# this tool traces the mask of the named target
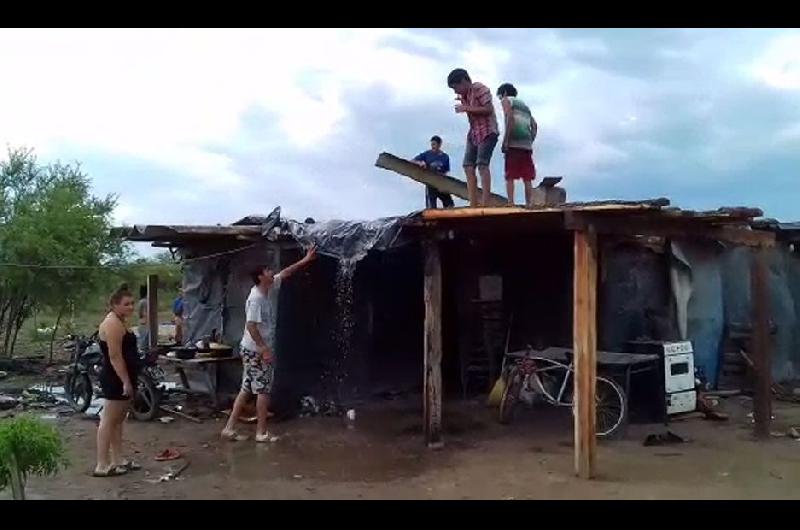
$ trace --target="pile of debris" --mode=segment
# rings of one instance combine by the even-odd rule
[[[37,385],[30,388],[22,390],[18,395],[10,394],[0,394],[0,418],[13,417],[22,412],[30,410],[47,410],[53,415],[68,415],[74,413],[74,410],[63,395],[63,388],[57,387],[48,387],[44,385]],[[59,396],[58,389],[62,390]]]
[[[300,399],[300,417],[320,416],[331,417],[341,417],[345,415],[345,409],[339,404],[332,400],[324,400],[320,405],[314,397],[307,395]]]

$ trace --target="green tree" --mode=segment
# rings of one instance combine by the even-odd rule
[[[58,315],[57,324],[68,306],[96,291],[97,284],[102,283],[109,273],[106,267],[120,265],[128,254],[128,246],[119,238],[111,235],[111,216],[117,200],[111,195],[101,198],[92,195],[88,176],[81,171],[79,164],[56,164],[41,165],[31,149],[9,149],[7,161],[0,161],[0,265],[2,272],[0,283],[0,354],[12,355],[20,327],[35,309],[47,309]]]

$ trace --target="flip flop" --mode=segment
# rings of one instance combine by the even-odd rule
[[[157,461],[164,461],[175,460],[181,458],[181,453],[176,450],[170,449],[166,449],[160,453],[153,458]]]
[[[101,471],[95,470],[91,473],[93,477],[98,477],[102,478],[107,477],[119,476],[127,474],[128,470],[122,466],[110,466],[105,472]]]
[[[245,441],[249,438],[245,435],[241,435],[234,431],[229,431],[223,430],[221,434],[221,438],[231,441]]]
[[[126,460],[119,466],[117,467],[122,467],[128,470],[129,471],[134,471],[141,470],[142,466],[139,464],[131,460]]]

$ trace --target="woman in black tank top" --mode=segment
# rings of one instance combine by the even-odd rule
[[[109,346],[107,341],[101,339],[99,342],[102,354],[102,368],[99,380],[103,395],[106,400],[120,400],[127,401],[132,397],[125,394],[122,380],[115,370],[109,356]],[[133,389],[137,387],[138,364],[139,360],[138,353],[137,337],[132,331],[126,331],[122,338],[121,349],[123,360]]]
[[[123,424],[129,410],[130,404],[136,388],[139,358],[136,337],[127,328],[126,320],[134,311],[134,299],[127,287],[123,285],[112,294],[110,301],[110,310],[99,327],[99,341],[103,357],[100,378],[100,383],[105,401],[97,434],[97,464],[93,476],[104,477],[126,474],[129,470],[140,469],[138,465],[124,459],[122,455],[122,446]]]

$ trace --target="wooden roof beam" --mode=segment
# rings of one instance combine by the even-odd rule
[[[714,225],[700,220],[660,218],[656,216],[613,218],[576,212],[565,212],[564,223],[567,230],[585,230],[592,225],[598,234],[605,234],[629,236],[657,236],[675,239],[701,239],[717,241],[730,244],[754,247],[765,247],[774,246],[776,236],[770,232],[752,229],[747,225]]]

